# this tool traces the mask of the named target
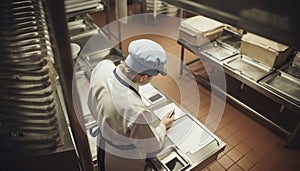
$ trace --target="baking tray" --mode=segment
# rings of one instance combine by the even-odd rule
[[[223,45],[215,41],[213,42],[200,47],[198,50],[205,53],[206,54],[221,61],[222,61],[237,54],[235,51],[223,46]]]
[[[286,73],[278,70],[276,70],[271,74],[266,77],[267,78],[262,79],[259,83],[266,87],[291,100],[296,102],[296,103],[300,104],[300,79],[297,78],[292,76],[292,75]]]
[[[224,62],[224,66],[238,73],[243,76],[252,80],[257,81],[259,80],[268,74],[272,71],[272,68],[266,66],[244,55],[240,55],[240,54],[233,58],[234,59],[231,58],[228,60]]]

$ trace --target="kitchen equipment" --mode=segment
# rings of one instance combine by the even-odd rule
[[[0,23],[3,27],[0,28],[0,49],[3,53],[0,63],[0,108],[1,112],[0,117],[0,147],[1,153],[0,158],[8,159],[17,155],[15,154],[31,154],[38,150],[55,149],[61,142],[61,138],[59,128],[57,121],[58,108],[56,90],[53,80],[55,80],[54,75],[50,72],[54,69],[50,63],[51,45],[45,19],[39,1],[29,0],[7,1],[0,3]]]
[[[237,73],[246,78],[256,82],[257,81],[265,76],[272,71],[272,68],[266,66],[244,55],[239,54],[232,58],[231,58],[225,61],[224,64],[225,67]]]
[[[211,57],[215,58],[221,61],[222,61],[237,54],[237,53],[234,49],[230,49],[230,47],[227,47],[215,41],[214,42],[207,44],[204,45],[198,48],[200,52],[204,52],[205,54],[210,56]]]
[[[181,171],[186,169],[190,166],[191,162],[187,159],[189,158],[175,146],[170,146],[170,147],[161,152],[157,155],[157,159],[155,163],[154,161],[154,164],[158,170],[173,171]]]
[[[297,78],[292,76],[292,75],[286,73],[278,70],[275,71],[259,82],[261,84],[272,91],[274,91],[278,94],[291,101],[295,103],[300,104],[300,79]]]
[[[300,63],[293,61],[295,62],[290,63],[285,67],[282,68],[282,71],[299,79],[300,79]]]

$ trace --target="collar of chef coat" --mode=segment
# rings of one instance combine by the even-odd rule
[[[121,71],[119,67],[117,67],[116,70],[116,74],[124,81],[129,85],[133,87],[138,93],[139,91],[139,85],[138,85],[130,80],[129,78],[128,80],[128,77],[124,75],[122,71]]]

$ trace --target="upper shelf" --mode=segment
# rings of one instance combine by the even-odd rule
[[[291,2],[291,0],[285,1],[259,0],[250,1],[228,0],[227,1],[221,0],[213,0],[215,1],[207,0],[161,0],[176,6],[188,11],[196,13],[219,21],[245,30],[254,33],[297,49],[300,49],[300,21],[297,16],[298,6]]]

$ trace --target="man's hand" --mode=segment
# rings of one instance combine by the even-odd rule
[[[172,113],[174,114],[171,113],[175,111],[171,111],[169,112],[162,118],[161,123],[165,125],[166,128],[172,127],[171,126],[174,121],[174,117],[175,113]]]

